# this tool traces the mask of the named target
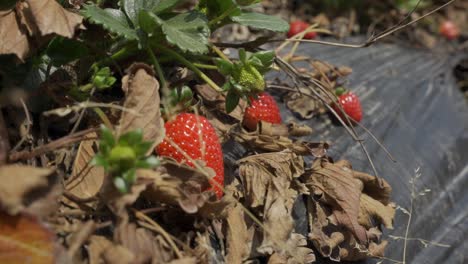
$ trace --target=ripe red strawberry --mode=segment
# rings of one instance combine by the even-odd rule
[[[361,104],[359,99],[354,93],[350,91],[346,91],[346,90],[342,88],[339,88],[335,90],[338,97],[338,101],[341,106],[346,114],[347,114],[349,118],[359,123],[362,119],[362,109]],[[346,119],[343,115],[340,109],[335,105],[334,110],[339,114],[342,119],[346,120]]]
[[[257,98],[251,98],[251,104],[246,110],[244,115],[243,124],[248,128],[255,131],[257,124],[260,120],[275,124],[281,123],[281,117],[278,105],[272,96],[264,92],[264,93],[259,94]]]
[[[444,21],[440,26],[439,31],[443,36],[449,40],[453,40],[459,37],[460,31],[457,25],[455,24],[451,21],[447,20],[448,21]]]
[[[165,140],[156,147],[156,151],[159,155],[173,158],[179,162],[184,162],[190,166],[194,167],[193,163],[186,159],[185,156],[170,144],[167,139],[171,139],[176,144],[190,157],[195,160],[202,160],[206,162],[206,165],[214,170],[216,174],[212,180],[222,186],[224,186],[224,170],[223,155],[219,139],[213,127],[205,117],[189,113],[183,113],[176,116],[175,120],[169,121],[165,123],[166,136]],[[217,195],[220,199],[223,193],[221,188],[212,183],[212,189]]]
[[[310,25],[307,23],[303,21],[298,20],[290,23],[290,29],[288,33],[287,34],[288,38],[290,38],[301,32],[305,31]],[[317,33],[315,32],[310,32],[306,34],[305,33],[304,39],[314,39],[317,35]]]

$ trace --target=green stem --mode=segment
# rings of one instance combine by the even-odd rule
[[[105,66],[113,62],[113,61],[117,61],[123,59],[124,59],[132,55],[136,49],[135,47],[131,46],[126,46],[124,47],[113,54],[109,57],[107,57],[99,61],[94,63],[91,67],[98,67]]]
[[[231,62],[231,60],[217,47],[215,45],[211,45],[212,50],[220,57],[225,60],[229,62]]]
[[[166,80],[164,76],[164,74],[160,65],[152,49],[148,45],[147,50],[147,51],[150,57],[150,59],[160,79],[161,86],[164,90],[166,87]]]
[[[92,83],[88,83],[88,84],[80,86],[79,89],[82,92],[87,92],[91,91],[94,86]]]
[[[155,46],[163,52],[168,54],[172,56],[181,63],[183,64],[191,70],[196,74],[215,90],[219,92],[223,91],[218,85],[205,74],[191,62],[189,61],[184,57],[178,53],[166,47],[161,45],[155,44]]]
[[[195,66],[199,68],[212,70],[216,70],[218,69],[217,66],[213,65],[204,64],[200,63],[193,63],[194,65]]]
[[[236,11],[237,7],[238,6],[234,5],[233,6],[225,11],[219,16],[215,18],[208,23],[209,27],[211,27],[217,24],[217,23],[221,21],[230,15],[235,11]]]

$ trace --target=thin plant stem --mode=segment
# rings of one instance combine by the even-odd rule
[[[150,47],[147,47],[147,51],[151,61],[159,77],[161,86],[165,89],[167,83],[163,72],[161,67],[153,51]]]
[[[222,92],[222,89],[212,80],[197,67],[194,64],[178,53],[172,50],[161,45],[157,45],[155,46],[163,52],[168,54],[172,56],[181,63],[183,64],[191,70],[207,83],[208,85],[218,92]]]
[[[233,6],[222,13],[222,14],[210,21],[209,20],[208,26],[211,27],[215,25],[219,22],[221,21],[230,15],[236,10],[237,6],[235,5],[233,5]]]
[[[203,69],[216,70],[218,69],[217,66],[213,65],[211,65],[200,63],[192,63],[197,67]]]
[[[215,45],[211,45],[212,50],[220,57],[225,60],[229,62],[231,62],[231,60],[217,47]]]

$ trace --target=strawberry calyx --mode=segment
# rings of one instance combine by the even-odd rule
[[[336,88],[335,90],[335,94],[338,96],[340,96],[348,92],[345,88],[340,86],[341,87]]]

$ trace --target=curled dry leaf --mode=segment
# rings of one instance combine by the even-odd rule
[[[38,168],[27,166],[5,165],[7,166],[0,166],[0,206],[10,214],[16,214],[45,194],[43,193],[50,191],[57,179],[53,169]]]
[[[293,122],[286,124],[283,123],[279,124],[274,124],[264,121],[260,121],[258,128],[258,132],[262,135],[275,136],[305,136],[311,134],[313,130],[309,126],[302,124],[298,124]]]
[[[395,213],[396,206],[391,203],[386,206],[379,201],[374,199],[370,196],[364,193],[360,197],[360,211],[358,220],[361,225],[367,228],[371,228],[375,225],[372,224],[376,221],[383,224],[386,228],[393,229],[393,220]]]
[[[330,146],[325,142],[317,142],[319,143],[295,140],[282,136],[276,136],[262,135],[257,132],[250,132],[243,131],[240,133],[232,133],[235,140],[240,143],[249,148],[259,149],[264,151],[275,152],[286,150],[291,151],[299,155],[311,155],[318,158],[322,157],[326,154],[326,150]]]
[[[89,257],[89,263],[92,264],[110,263],[127,264],[134,263],[135,256],[129,250],[122,246],[116,244],[112,242],[103,236],[92,235],[89,240],[89,245],[87,249]]]
[[[122,78],[122,88],[126,94],[126,98],[123,107],[138,113],[138,115],[128,111],[123,111],[119,123],[117,130],[118,135],[137,129],[143,129],[143,140],[154,142],[152,149],[163,140],[165,134],[164,129],[164,122],[161,116],[160,107],[159,82],[155,79],[153,69],[147,65],[139,63],[140,64],[134,64],[127,70],[127,74]]]
[[[19,24],[14,11],[12,9],[7,11],[0,11],[0,39],[3,39],[0,43],[0,54],[14,54],[21,59],[25,59],[27,55],[30,50],[30,45],[28,41],[28,37],[26,29]]]
[[[75,13],[66,10],[55,0],[27,0],[17,5],[17,10],[22,18],[22,22],[25,23],[30,32],[31,35],[41,36],[45,36],[49,34],[57,34],[68,38],[72,38],[76,30],[83,27],[82,24],[83,17]]]
[[[294,225],[292,214],[291,216],[293,204],[299,193],[291,187],[300,183],[294,184],[304,171],[304,160],[289,150],[284,152],[268,153],[250,156],[238,161],[239,167],[239,174],[244,190],[244,197],[246,205],[263,217],[263,225],[264,229],[263,238],[261,244],[256,250],[263,255],[270,255],[276,252],[283,254],[285,246],[290,238]]]
[[[208,218],[219,217],[225,214],[225,208],[234,202],[228,196],[218,201],[214,195],[212,191],[201,192],[210,186],[209,179],[216,174],[211,168],[205,166],[202,161],[197,161],[198,163],[209,176],[195,169],[178,163],[169,159],[165,159],[162,163],[156,170],[141,170],[137,172],[138,178],[143,180],[144,179],[151,181],[143,195],[150,201],[180,206],[186,213],[198,213]]]
[[[241,263],[249,257],[252,239],[252,235],[247,226],[247,220],[245,216],[244,212],[240,204],[239,204],[229,209],[226,220],[226,231],[227,235],[226,240],[227,248],[226,263]]]
[[[319,113],[325,113],[326,110],[321,102],[317,100],[312,100],[309,96],[314,95],[309,89],[303,88],[299,88],[301,92],[289,92],[284,98],[286,106],[292,111],[297,114],[304,119],[311,119],[315,115]]]
[[[81,200],[86,200],[96,196],[103,186],[105,175],[104,168],[99,166],[91,166],[90,163],[96,153],[97,145],[97,140],[88,140],[91,138],[97,138],[97,132],[90,132],[80,144],[73,165],[71,176],[65,181],[65,188],[68,192],[70,194]],[[68,205],[76,208],[80,205],[65,198],[64,202]],[[95,207],[96,203],[94,202],[87,202],[85,205]]]
[[[39,221],[37,218],[27,214],[20,214],[12,216],[0,211],[0,263],[8,263],[12,264],[19,263],[44,264],[51,263],[49,264],[55,263],[55,256],[56,252],[55,243],[55,235],[43,225]]]
[[[387,182],[383,180],[381,185],[376,177],[360,172],[353,171],[348,161],[339,161],[334,163],[324,158],[315,161],[311,169],[304,174],[302,179],[309,188],[311,193],[307,204],[309,215],[310,231],[309,237],[322,255],[336,261],[344,260],[349,261],[364,259],[369,256],[382,256],[387,242],[380,241],[381,233],[380,226],[383,225],[391,229],[395,211],[395,207],[389,200],[391,189]],[[363,236],[365,240],[359,237]]]
[[[363,187],[362,182],[353,178],[351,169],[338,166],[330,162],[325,158],[315,161],[310,171],[304,175],[303,179],[313,195],[333,208],[333,213],[339,225],[343,225],[352,232],[355,237],[363,244],[367,244],[367,236],[365,228],[358,224],[359,206],[360,197]]]
[[[334,93],[334,88],[338,85],[340,77],[346,76],[352,73],[352,69],[346,66],[337,67],[326,62],[317,60],[310,61],[311,68],[313,69],[311,73],[309,73],[310,77],[321,83],[323,87],[325,87],[326,91],[317,90],[326,100],[328,104],[333,103]],[[324,105],[320,100],[314,100],[315,97],[313,92],[309,88],[301,87],[299,91],[289,92],[284,99],[287,107],[292,111],[299,115],[301,118],[308,119],[312,118],[315,114],[324,114],[327,110]]]
[[[114,234],[114,241],[129,250],[135,257],[133,263],[147,263],[152,260],[157,260],[164,264],[170,261],[175,257],[171,249],[165,241],[160,236],[158,240],[149,230],[142,228],[138,228],[135,224],[122,222],[117,227]]]
[[[24,60],[30,51],[31,45],[28,39],[28,35],[37,39],[50,34],[57,34],[69,38],[73,37],[77,29],[83,28],[82,22],[83,18],[79,15],[66,10],[55,0],[28,0],[18,2],[14,9],[0,12],[0,39],[2,39],[0,46],[0,54],[15,54],[20,60]]]
[[[292,233],[291,237],[288,241],[285,249],[283,253],[275,253],[271,255],[268,261],[268,264],[284,264],[282,263],[292,264],[313,263],[316,259],[312,249],[307,246],[307,240],[302,234]]]

